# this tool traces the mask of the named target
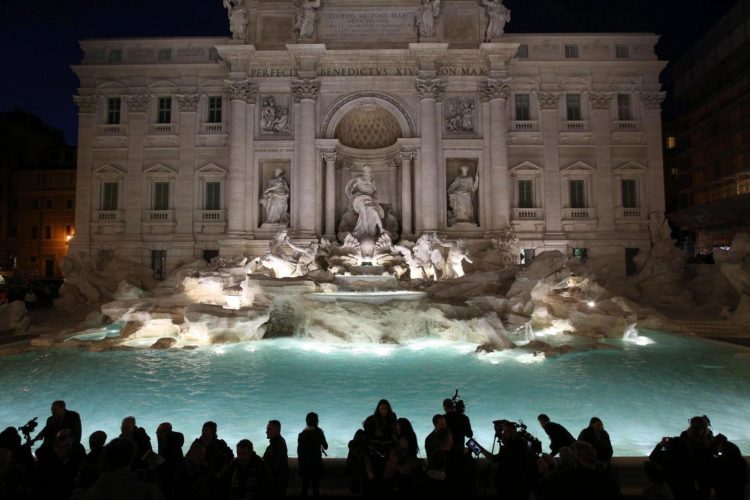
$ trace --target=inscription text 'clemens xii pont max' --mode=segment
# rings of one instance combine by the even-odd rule
[[[357,11],[333,9],[329,10],[321,10],[319,14],[321,19],[320,31],[323,38],[339,38],[356,36],[366,38],[408,38],[413,37],[414,30],[413,26],[414,10],[364,11]]]

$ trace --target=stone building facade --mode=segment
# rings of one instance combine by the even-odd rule
[[[73,69],[80,78],[76,233],[73,248],[94,254],[104,251],[154,267],[160,272],[199,257],[263,254],[272,236],[285,227],[296,239],[336,238],[353,203],[346,186],[369,165],[379,203],[403,240],[431,231],[449,238],[466,238],[473,249],[487,244],[511,225],[525,254],[555,249],[571,254],[609,258],[624,271],[626,259],[649,244],[648,216],[664,216],[660,75],[663,65],[654,54],[654,34],[502,34],[503,18],[474,2],[453,1],[426,13],[427,0],[418,5],[380,1],[363,8],[333,0],[323,3],[306,0],[297,12],[285,2],[226,1],[233,38],[117,39],[83,41],[84,61]],[[268,217],[262,204],[285,181],[289,191],[286,217]]]

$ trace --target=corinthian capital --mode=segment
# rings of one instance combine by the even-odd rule
[[[258,94],[258,89],[257,85],[249,80],[243,80],[239,81],[235,80],[225,80],[226,88],[226,92],[230,100],[239,100],[244,101],[249,104],[255,104]]]
[[[561,93],[559,92],[548,92],[538,91],[537,94],[537,98],[539,103],[542,110],[558,110]]]
[[[73,99],[75,103],[78,107],[81,114],[86,113],[95,113],[97,107],[98,97],[94,95],[74,95]]]
[[[420,97],[420,99],[433,99],[440,102],[445,91],[445,84],[443,80],[437,78],[419,79],[416,80],[416,90]]]
[[[608,92],[592,92],[588,94],[589,100],[591,104],[592,109],[597,110],[608,110],[610,106],[613,96],[613,94]]]
[[[321,157],[326,164],[331,164],[335,163],[337,155],[336,152],[323,152],[322,154],[321,152]]]
[[[180,111],[183,112],[196,112],[197,110],[199,98],[199,94],[178,94],[175,96],[178,102]]]
[[[511,92],[510,79],[502,79],[488,78],[486,82],[481,82],[479,86],[479,91],[483,101],[490,101],[496,99],[507,99],[510,95]]]
[[[291,87],[294,97],[295,102],[299,102],[306,99],[315,101],[318,98],[320,90],[320,81],[312,78],[306,78],[304,79],[294,79],[291,83]]]
[[[416,152],[414,151],[401,151],[399,154],[400,158],[402,162],[408,162],[412,161],[416,159]]]
[[[665,97],[666,93],[664,92],[642,92],[640,95],[642,105],[645,110],[661,110],[661,104]]]
[[[148,111],[149,101],[149,95],[145,94],[135,94],[126,96],[127,107],[129,112],[144,113]]]

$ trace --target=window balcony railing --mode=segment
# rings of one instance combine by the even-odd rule
[[[637,207],[632,208],[618,207],[616,210],[616,219],[629,219],[634,220],[643,218],[644,212],[641,208]]]
[[[613,129],[616,131],[636,131],[640,129],[640,124],[638,121],[626,120],[618,120],[613,122]]]
[[[543,209],[539,208],[513,208],[513,220],[517,221],[530,220],[544,220],[544,213]]]
[[[537,121],[512,121],[510,126],[511,131],[518,132],[533,132],[537,131]]]
[[[123,218],[122,211],[118,210],[100,210],[96,212],[96,221],[105,223],[108,222],[120,222]]]
[[[569,120],[563,123],[563,130],[576,132],[583,132],[588,131],[588,122],[579,120]]]
[[[202,135],[220,135],[225,133],[224,123],[201,123],[199,133]]]
[[[151,132],[154,134],[176,134],[176,124],[172,123],[154,123],[151,127]]]
[[[562,220],[571,220],[575,221],[580,220],[592,220],[596,219],[596,210],[593,208],[566,208],[562,210]]]
[[[198,210],[196,219],[201,222],[225,222],[225,210]]]
[[[144,212],[146,217],[146,222],[159,223],[170,223],[174,221],[174,210],[148,210]]]
[[[127,130],[125,125],[121,124],[100,124],[97,128],[98,136],[123,136],[127,135]]]

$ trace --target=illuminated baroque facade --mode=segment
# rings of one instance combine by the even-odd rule
[[[448,238],[466,238],[473,248],[484,246],[510,226],[518,238],[519,253],[553,250],[609,259],[625,271],[626,256],[649,245],[648,218],[664,216],[659,73],[663,67],[654,54],[656,36],[648,34],[503,34],[507,15],[501,2],[477,3],[460,1],[411,3],[380,0],[364,8],[333,0],[324,3],[308,0],[296,11],[286,2],[225,1],[232,35],[228,38],[116,39],[83,41],[84,61],[74,68],[81,82],[77,100],[80,115],[75,250],[118,255],[163,270],[203,257],[262,254],[273,236],[284,227],[296,239],[341,238],[351,210],[358,211],[350,186],[368,166],[383,220],[405,240],[431,231]]]

